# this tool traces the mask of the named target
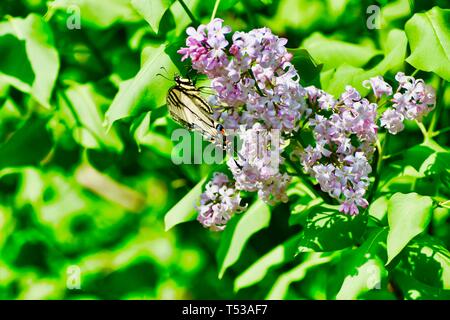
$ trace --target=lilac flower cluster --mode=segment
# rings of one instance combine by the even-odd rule
[[[292,56],[285,47],[287,40],[276,36],[267,28],[256,29],[249,32],[235,32],[232,37],[231,46],[224,36],[231,32],[230,28],[222,25],[222,19],[216,19],[207,25],[202,25],[196,29],[189,27],[186,47],[177,51],[183,55],[182,60],[190,58],[194,69],[207,75],[211,80],[212,87],[218,94],[212,98],[213,105],[224,106],[216,111],[216,118],[222,121],[226,129],[238,129],[242,124],[249,128],[258,122],[263,123],[266,129],[279,129],[287,133],[297,130],[301,114],[307,110],[303,99],[304,91],[299,82],[299,76],[294,67],[290,62]]]
[[[201,194],[200,205],[197,209],[199,213],[198,218],[197,218],[200,223],[211,230],[216,231],[222,231],[225,227],[229,219],[237,212],[240,212],[246,208],[240,205],[241,199],[239,191],[234,188],[232,183],[224,173],[215,173],[212,180],[207,183],[205,189],[204,193]]]
[[[198,220],[205,226],[213,230],[222,230],[233,214],[244,209],[240,204],[240,191],[257,192],[260,198],[270,204],[288,200],[286,190],[290,181],[290,176],[279,171],[279,164],[283,163],[282,151],[283,137],[291,139],[292,133],[300,129],[301,122],[312,130],[314,142],[299,150],[302,168],[317,181],[321,189],[340,202],[342,212],[352,215],[358,214],[360,209],[368,206],[366,195],[369,185],[369,175],[372,170],[370,162],[376,149],[378,123],[393,135],[404,129],[404,119],[419,120],[431,110],[435,103],[434,91],[421,80],[398,73],[395,78],[399,84],[396,92],[380,75],[363,82],[363,86],[372,90],[376,102],[371,102],[362,96],[355,88],[348,86],[338,99],[324,91],[313,86],[304,88],[299,84],[299,76],[291,62],[292,56],[285,47],[288,40],[276,36],[267,28],[256,29],[249,32],[236,32],[231,35],[231,29],[223,24],[223,20],[215,19],[208,24],[187,30],[186,46],[178,51],[182,56],[182,60],[190,59],[195,70],[208,76],[215,93],[211,98],[212,105],[216,106],[214,116],[228,131],[237,130],[242,143],[237,159],[231,158],[227,164],[233,176],[233,181],[221,173],[216,173],[213,179],[206,186],[206,190],[201,197]],[[383,109],[378,105],[382,101],[387,108]],[[379,109],[385,110],[378,120]]]
[[[281,201],[287,201],[286,189],[290,181],[290,176],[280,173],[278,165],[282,159],[278,141],[272,138],[273,131],[287,134],[298,129],[301,116],[307,110],[304,98],[304,90],[299,83],[299,76],[290,61],[292,56],[285,47],[287,40],[276,36],[267,28],[256,29],[249,32],[237,32],[232,35],[230,44],[225,36],[232,31],[229,27],[223,26],[223,20],[215,19],[207,25],[201,25],[197,29],[189,28],[185,48],[181,48],[178,52],[183,55],[182,60],[190,58],[194,69],[208,76],[211,80],[211,85],[217,94],[211,98],[213,105],[219,106],[214,115],[227,130],[238,130],[242,144],[238,159],[229,159],[228,165],[234,177],[236,190],[257,192],[261,199],[271,204]],[[200,214],[200,221],[207,226],[211,223]],[[277,141],[277,147],[269,151],[267,146]],[[200,212],[210,210],[202,204],[199,208]]]
[[[374,151],[374,146],[377,136],[377,128],[375,124],[377,105],[364,98],[351,86],[347,86],[345,91],[337,101],[334,98],[322,90],[312,87],[306,88],[309,102],[315,114],[309,120],[308,124],[313,131],[315,146],[308,145],[304,150],[301,156],[301,162],[304,170],[316,179],[320,185],[322,190],[342,202],[341,211],[353,215],[359,212],[358,207],[365,207],[369,204],[364,197],[369,185],[369,175],[371,171],[369,161]]]
[[[396,134],[404,129],[403,121],[406,119],[409,120],[420,120],[433,109],[436,101],[434,89],[430,86],[426,85],[422,79],[416,79],[411,76],[407,76],[400,71],[395,77],[399,84],[398,88],[392,99],[393,105],[383,113],[380,122],[381,126],[386,128],[391,134]],[[385,85],[382,79],[375,87],[374,91]]]
[[[347,86],[344,92],[337,101],[330,94],[314,87],[305,88],[308,101],[313,111],[313,116],[309,119],[308,124],[312,128],[315,140],[315,145],[306,147],[301,154],[301,160],[304,170],[316,179],[320,185],[322,190],[341,202],[341,211],[352,215],[360,213],[358,207],[365,207],[369,204],[364,197],[369,186],[369,175],[372,169],[369,163],[375,150],[378,129],[377,120],[378,103],[371,103],[360,95],[358,91],[351,86]],[[378,102],[384,95],[393,106],[384,111],[380,119],[380,125],[388,130],[393,135],[404,129],[403,123],[404,119],[419,120],[432,109],[435,103],[435,96],[434,91],[430,86],[426,86],[421,79],[417,80],[400,72],[394,77],[400,84],[394,95],[393,89],[380,75],[363,82],[364,87],[371,88]]]
[[[280,154],[281,137],[275,130],[269,131],[262,127],[261,123],[255,123],[251,129],[246,129],[243,125],[239,132],[239,136],[242,141],[242,146],[239,151],[239,156],[238,161],[231,159],[228,160],[228,165],[236,181],[236,188],[243,191],[257,192],[260,198],[269,204],[274,204],[281,201],[287,203],[286,189],[291,179],[289,175],[280,173],[279,169],[279,165],[283,160]]]

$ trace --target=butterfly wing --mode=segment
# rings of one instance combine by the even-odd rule
[[[186,90],[178,85],[169,90],[167,98],[167,104],[169,108],[169,112],[173,119],[185,127],[191,130],[195,130],[210,138],[216,137],[218,133],[216,129],[216,123],[212,117],[212,112],[211,108],[203,98],[198,93],[198,91],[190,90]]]

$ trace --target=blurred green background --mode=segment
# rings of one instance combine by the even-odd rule
[[[168,5],[171,1],[149,0],[146,7],[141,1],[118,0],[103,1],[73,0],[42,1],[38,0],[1,0],[0,8],[0,299],[219,299],[264,298],[282,274],[287,292],[280,297],[291,298],[324,299],[330,296],[327,291],[336,291],[342,279],[333,275],[334,263],[317,269],[301,282],[289,287],[296,277],[286,276],[288,271],[297,266],[300,258],[294,258],[296,238],[301,226],[288,224],[291,207],[287,204],[273,208],[268,227],[254,235],[245,246],[245,254],[218,280],[217,252],[225,249],[220,244],[221,234],[206,231],[195,221],[179,225],[166,232],[164,228],[164,215],[212,169],[205,165],[173,165],[170,159],[172,145],[169,134],[178,126],[169,119],[163,102],[169,82],[160,77],[149,79],[144,90],[139,87],[139,97],[133,96],[135,88],[125,94],[120,111],[108,109],[126,81],[136,76],[141,66],[161,45],[183,74],[188,68],[174,52],[183,44],[189,18],[178,2],[173,3],[170,10],[161,10],[160,6]],[[289,38],[289,48],[304,47],[320,58],[321,41],[327,38],[355,44],[356,49],[364,48],[352,66],[370,68],[382,59],[381,52],[389,32],[396,27],[401,29],[414,12],[428,10],[435,6],[448,7],[448,1],[270,0],[223,1],[217,15],[235,30],[248,30],[266,25],[277,34]],[[233,292],[235,278],[276,245],[292,238],[281,253],[287,262],[265,271],[258,286]],[[185,1],[198,20],[208,23],[215,1]],[[366,26],[366,9],[371,4],[380,5],[382,14],[381,29],[369,30]],[[331,57],[323,57],[323,72],[338,67],[343,58],[337,54]],[[448,246],[449,232],[446,211],[436,231]],[[382,291],[378,297],[396,298],[392,293]],[[116,122],[107,133],[104,121]],[[440,136],[440,143],[448,145],[448,136]],[[162,65],[157,58],[153,63],[157,70]],[[78,12],[80,16],[81,29],[76,29]],[[306,82],[315,83],[317,79],[305,77]],[[172,78],[172,68],[166,74]],[[448,121],[448,111],[443,121]]]

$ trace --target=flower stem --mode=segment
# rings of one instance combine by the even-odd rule
[[[446,127],[446,128],[440,130],[432,133],[431,136],[432,137],[434,137],[446,132],[450,131],[450,127]]]
[[[191,20],[193,24],[197,26],[199,24],[197,20],[185,3],[183,0],[178,0],[181,5]]]
[[[250,70],[249,68],[248,72],[253,80],[255,81],[255,85],[258,93],[260,96],[264,96],[264,94],[260,88],[259,88],[257,80],[251,68]]]
[[[216,0],[215,3],[211,18],[211,21],[214,20],[215,17],[221,0]]]
[[[380,172],[382,166],[384,155],[386,148],[389,135],[390,137],[389,133],[386,133],[384,138],[383,140],[383,144],[380,144],[380,142],[378,138],[376,144],[376,145],[378,152],[378,156],[375,174],[375,180],[368,197],[369,203],[372,202],[374,196],[378,188],[381,176]]]
[[[439,119],[443,104],[443,97],[445,85],[445,81],[441,78],[440,80],[438,96],[436,101],[437,105],[435,110],[434,110],[430,125],[427,132],[427,136],[429,137],[433,137],[434,133],[438,120]]]
[[[424,141],[425,140],[428,138],[428,134],[426,129],[422,122],[420,122],[417,120],[415,120],[416,123],[422,133],[424,137]]]

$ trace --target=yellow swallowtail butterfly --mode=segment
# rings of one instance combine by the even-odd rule
[[[190,79],[175,76],[174,80],[176,84],[169,89],[167,97],[167,105],[171,116],[176,122],[190,130],[197,131],[212,141],[216,141],[218,137],[224,138],[225,131],[223,126],[213,119],[213,111],[211,107],[203,97],[201,96],[200,91]]]

